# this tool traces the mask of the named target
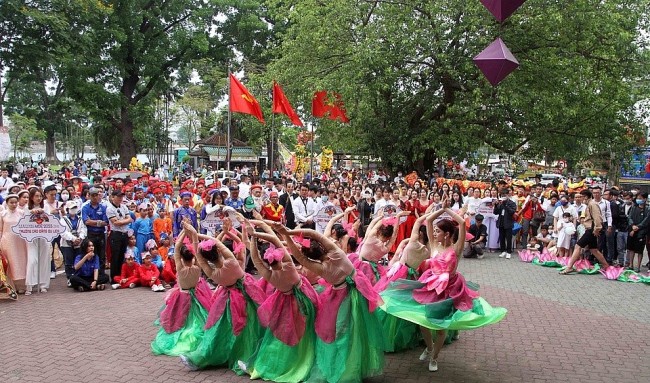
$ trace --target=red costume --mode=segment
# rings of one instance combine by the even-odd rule
[[[139,286],[140,282],[140,266],[134,262],[133,262],[130,267],[126,261],[122,266],[120,275],[114,277],[114,282],[120,284],[120,288],[127,288],[133,283]],[[122,282],[123,279],[128,279],[124,282]]]
[[[274,206],[272,203],[265,205],[262,209],[261,215],[262,215],[264,219],[269,220],[276,222],[284,222],[284,207],[281,205]]]
[[[159,279],[160,273],[158,269],[155,264],[151,263],[148,266],[144,264],[139,266],[140,278],[140,282],[142,286],[150,287],[154,285],[162,284]],[[155,278],[154,282],[150,281]]]
[[[162,275],[162,279],[166,282],[170,284],[176,283],[177,279],[177,271],[174,259],[169,259],[165,264],[163,268]]]

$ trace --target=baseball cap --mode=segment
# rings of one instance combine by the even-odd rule
[[[244,202],[244,207],[245,209],[250,211],[255,208],[255,204],[253,198],[249,196],[249,197],[246,198]]]

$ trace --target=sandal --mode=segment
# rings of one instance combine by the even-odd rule
[[[32,295],[32,291],[25,291],[24,295],[27,296],[28,296]]]
[[[577,270],[573,268],[566,268],[559,272],[560,275],[569,275],[577,272]]]

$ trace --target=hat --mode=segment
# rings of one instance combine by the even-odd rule
[[[231,191],[239,191],[239,186],[235,186],[237,185],[233,186],[230,186],[229,189]]]
[[[127,237],[130,237],[134,235],[134,231],[132,229],[128,229],[127,232]]]
[[[218,189],[211,189],[208,191],[208,195],[212,196],[213,195],[218,192],[220,192],[220,190]]]
[[[260,184],[256,184],[252,186],[251,187],[250,189],[251,191],[257,189],[262,190],[262,186]]]
[[[167,233],[163,232],[160,235],[160,240],[164,240],[169,238],[169,235]]]
[[[150,204],[149,202],[142,202],[138,207],[139,210],[147,210],[149,208]]]
[[[270,192],[269,197],[270,198],[278,197],[278,193],[274,191],[272,192]]]
[[[193,194],[188,191],[182,191],[182,193],[181,191],[179,195],[181,199],[182,198],[186,198],[184,197],[191,198]]]
[[[362,194],[364,195],[362,196],[372,196],[373,194],[371,189],[365,189]]]
[[[144,251],[143,253],[142,251],[141,257],[143,260],[146,259],[146,258],[151,256],[151,255],[148,251]]]
[[[125,259],[134,258],[134,255],[132,250],[127,250],[124,256]]]
[[[251,196],[247,196],[244,202],[244,208],[249,211],[253,210],[255,207],[255,203],[252,197]]]
[[[89,194],[92,195],[98,194],[100,193],[100,189],[95,187],[91,187],[89,190]]]
[[[68,211],[74,208],[79,208],[79,203],[75,200],[70,200],[72,201],[68,201],[65,206],[66,210]]]
[[[118,197],[123,196],[124,196],[124,193],[119,189],[115,189],[114,191],[113,189],[112,196]],[[100,189],[95,188],[91,188],[91,195],[93,189],[98,190]]]

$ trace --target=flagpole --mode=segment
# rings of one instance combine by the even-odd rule
[[[273,179],[274,169],[274,121],[275,113],[272,113],[271,132],[271,143],[270,164],[270,179]]]
[[[231,75],[230,68],[228,68],[228,93],[229,97],[228,114],[227,138],[226,164],[227,168],[227,175],[229,176],[230,172],[231,158],[230,154],[231,140],[231,119],[232,115],[230,105],[231,99],[230,101],[231,87]]]
[[[314,129],[315,121],[313,121],[311,125],[311,144],[310,165],[310,182],[313,182],[314,178],[314,169],[313,165],[314,159]]]

